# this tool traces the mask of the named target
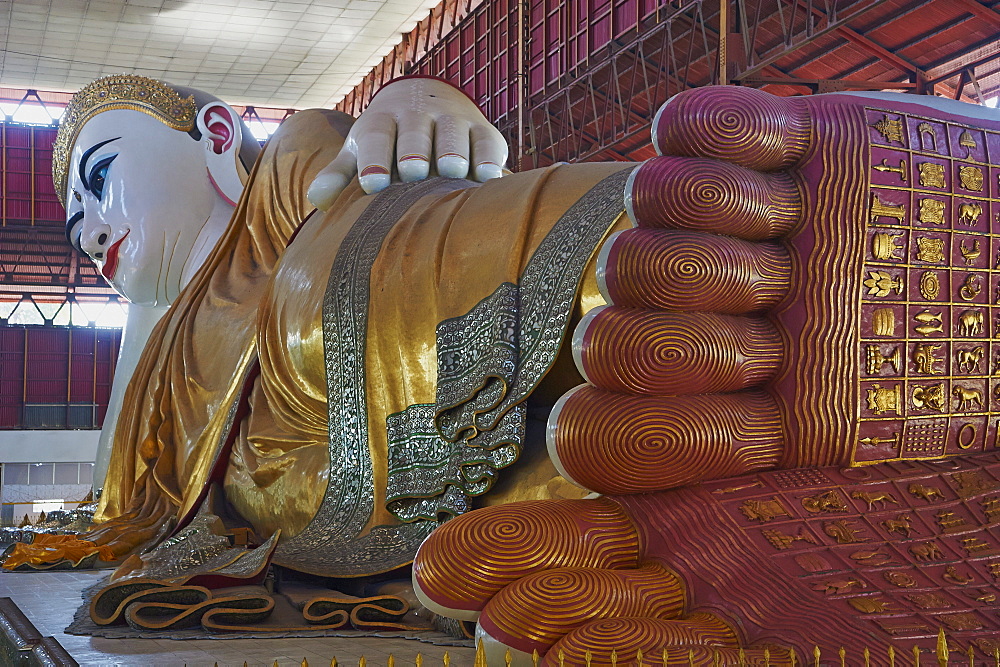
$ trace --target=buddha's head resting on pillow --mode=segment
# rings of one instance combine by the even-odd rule
[[[72,245],[93,259],[113,288],[130,301],[141,305],[166,305],[173,301],[212,249],[226,225],[260,147],[233,108],[210,94],[133,75],[118,75],[101,78],[79,91],[67,106],[53,150],[53,176],[56,192],[67,209],[67,237]]]

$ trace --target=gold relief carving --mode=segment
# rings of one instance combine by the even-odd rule
[[[763,537],[776,549],[780,551],[789,549],[795,542],[802,542],[815,545],[817,543],[814,537],[806,531],[804,527],[800,527],[796,534],[790,535],[779,530],[775,529],[767,529],[762,531]]]
[[[963,573],[959,573],[955,565],[951,565],[946,568],[945,572],[942,576],[942,578],[950,582],[961,585],[965,585],[973,581],[974,577]]]
[[[927,486],[917,483],[912,483],[908,486],[907,491],[916,498],[922,499],[928,503],[932,503],[936,500],[944,500],[944,496],[941,490],[936,487]]]
[[[884,573],[884,578],[893,585],[902,588],[914,587],[917,582],[911,575],[903,571],[889,571]]]
[[[904,259],[899,253],[903,251],[903,247],[896,242],[905,235],[901,233],[895,234],[881,232],[873,235],[872,246],[872,251],[873,257],[877,260],[885,261],[890,260],[900,260]]]
[[[894,519],[886,519],[881,522],[887,533],[898,533],[908,538],[912,532],[911,517],[905,514],[900,514]]]
[[[747,500],[740,507],[741,512],[751,521],[768,522],[779,516],[782,516],[791,518],[792,516],[783,506],[779,497],[775,496],[769,500]]]
[[[955,397],[958,411],[968,411],[976,407],[980,409],[984,407],[982,393],[979,389],[965,387],[961,385],[955,385],[951,394]]]
[[[984,177],[982,172],[979,168],[971,166],[959,166],[959,177],[961,185],[964,189],[977,192],[981,192],[984,184]]]
[[[975,424],[971,423],[964,423],[956,435],[956,443],[959,448],[965,450],[971,448],[975,442],[977,431]]]
[[[978,372],[985,352],[984,347],[980,345],[973,348],[964,350],[959,350],[956,352],[957,364],[959,372],[969,373]]]
[[[901,159],[898,167],[888,164],[888,158],[883,158],[881,164],[877,165],[873,165],[872,169],[882,172],[897,173],[903,183],[908,181],[906,165],[906,161]]]
[[[932,592],[926,593],[919,593],[904,595],[904,597],[918,607],[924,609],[941,609],[950,608],[954,606],[952,602],[938,593]]]
[[[816,554],[802,554],[795,556],[795,561],[804,571],[814,573],[834,569],[825,558]]]
[[[888,634],[893,636],[901,634],[925,633],[931,630],[928,625],[915,618],[911,620],[900,620],[876,621],[882,630]]]
[[[977,259],[981,256],[981,247],[979,239],[975,239],[971,248],[966,247],[964,239],[961,241],[960,248],[961,253],[965,262],[966,266],[972,266]]]
[[[900,385],[896,384],[889,388],[883,388],[878,384],[874,384],[871,388],[867,390],[867,399],[868,409],[877,414],[881,414],[885,412],[892,411],[896,414],[900,414],[901,406]]]
[[[932,333],[943,333],[943,324],[941,318],[941,313],[933,314],[926,310],[914,316],[914,319],[921,323],[914,327],[914,331],[925,337]]]
[[[935,199],[925,198],[919,200],[918,219],[921,223],[928,223],[940,225],[944,224],[945,203]]]
[[[891,602],[887,600],[865,597],[849,599],[848,602],[853,608],[862,613],[870,614],[873,613],[882,613],[890,611]]]
[[[959,144],[967,150],[966,159],[971,158],[971,154],[977,145],[973,135],[968,130],[964,130],[961,134],[959,140]]]
[[[868,374],[873,375],[877,374],[883,365],[890,364],[897,375],[900,371],[901,361],[901,355],[898,347],[893,348],[887,357],[883,355],[878,345],[866,345],[866,361]]]
[[[1000,563],[991,563],[987,565],[990,574],[993,579],[1000,579]]]
[[[962,547],[970,557],[977,555],[984,551],[991,551],[992,549],[991,545],[977,537],[969,537],[961,540]]]
[[[935,365],[943,360],[934,353],[943,346],[939,344],[917,344],[914,349],[912,356],[912,360],[915,364],[917,373],[925,375],[939,374],[943,371],[935,369]]]
[[[880,308],[873,311],[872,321],[873,331],[874,335],[883,336],[893,336],[895,333],[895,314],[892,308]]]
[[[974,226],[978,221],[982,213],[982,207],[980,204],[968,203],[959,204],[958,211],[958,222],[970,226]]]
[[[851,554],[850,558],[863,566],[870,567],[876,567],[887,564],[892,561],[892,557],[880,550],[872,551],[859,551]]]
[[[985,498],[980,501],[981,507],[986,517],[987,523],[992,523],[1000,519],[1000,497],[988,497],[990,498]]]
[[[851,493],[852,498],[858,499],[866,503],[868,511],[875,510],[877,504],[879,509],[884,509],[887,502],[899,507],[899,503],[891,493],[885,492],[872,493],[860,491]]]
[[[936,139],[936,131],[933,126],[926,122],[922,122],[916,126],[919,134],[920,150],[928,150],[937,152]],[[925,136],[929,138],[929,146],[925,145]]]
[[[945,258],[944,249],[944,239],[927,237],[917,237],[916,242],[917,246],[916,259],[920,261],[932,263],[938,263],[943,262]]]
[[[940,294],[940,281],[937,272],[933,271],[927,271],[922,274],[919,284],[919,289],[923,298],[930,301],[937,299]]]
[[[1000,350],[994,356],[993,364],[993,368],[992,375],[997,376],[995,375],[1000,375]]]
[[[937,524],[945,533],[963,530],[967,523],[965,519],[960,516],[956,516],[954,512],[949,510],[941,510],[935,515]]]
[[[912,402],[914,406],[919,409],[927,408],[943,412],[947,403],[944,386],[943,382],[936,385],[922,386],[918,385],[914,386],[912,396]]]
[[[965,591],[967,597],[977,602],[988,604],[995,602],[997,599],[997,595],[989,590],[981,590],[975,590]]]
[[[978,296],[982,289],[980,276],[973,274],[968,274],[959,290],[959,296],[966,301],[971,301]]]
[[[870,126],[876,130],[884,137],[887,142],[892,142],[903,143],[903,129],[902,120],[898,118],[891,120],[888,114],[884,114],[883,118]]]
[[[827,492],[813,496],[802,497],[801,502],[805,510],[811,513],[818,513],[825,512],[829,513],[844,512],[848,511],[848,506],[837,491],[832,490]]]
[[[887,217],[896,219],[901,225],[905,217],[905,205],[892,205],[881,202],[877,194],[872,193],[872,201],[870,211],[870,222],[875,223],[879,217]]]
[[[943,559],[943,555],[939,547],[935,541],[928,542],[910,546],[909,550],[916,560],[923,562]]]
[[[993,490],[996,485],[984,477],[977,471],[964,471],[966,472],[955,473],[951,478],[958,484],[957,493],[962,499],[975,495]]]
[[[712,491],[713,494],[722,495],[752,488],[758,488],[763,486],[763,484],[760,480],[756,480],[749,483],[736,486],[722,488]]]
[[[836,521],[824,523],[824,532],[829,536],[833,538],[840,544],[847,544],[863,542],[867,541],[867,538],[859,538],[858,535],[864,530],[852,527],[857,524],[853,521],[844,519]]]
[[[936,163],[927,162],[918,164],[919,176],[920,185],[924,187],[933,187],[942,188],[946,187],[944,166]]]
[[[958,325],[959,335],[966,337],[971,337],[982,336],[984,329],[984,315],[982,311],[976,310],[965,310],[959,316]]]
[[[966,611],[961,613],[943,615],[938,617],[953,630],[958,631],[965,631],[978,630],[984,627],[980,620],[972,613]]]
[[[898,433],[893,433],[891,438],[885,438],[875,436],[862,438],[858,441],[861,445],[877,447],[884,443],[894,443],[898,442],[899,437]]]
[[[893,277],[889,274],[883,271],[870,271],[869,276],[863,283],[868,289],[868,295],[878,298],[889,295],[891,291],[895,291],[897,295],[901,293],[904,287],[903,281],[901,277]]]
[[[827,581],[816,583],[811,588],[816,591],[822,592],[826,595],[837,595],[845,593],[855,588],[863,590],[867,588],[866,583],[854,578]]]

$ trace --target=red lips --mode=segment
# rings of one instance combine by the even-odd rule
[[[129,229],[124,236],[107,249],[105,261],[101,270],[102,275],[110,282],[113,278],[117,269],[118,263],[118,257],[119,247],[131,231]]]

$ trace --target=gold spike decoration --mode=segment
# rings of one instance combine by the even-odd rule
[[[540,657],[538,653],[537,649],[533,649],[532,654],[532,663],[533,667],[537,667],[540,663]]]
[[[591,667],[592,659],[592,654],[590,650],[585,651],[585,667]]]
[[[643,662],[643,654],[641,649],[637,649],[636,657],[637,667],[644,667]]]
[[[359,667],[367,667],[367,663],[366,658],[362,656],[359,661]]]
[[[557,658],[559,667],[565,667],[565,653],[561,648],[557,654]]]
[[[894,647],[890,644],[888,651],[889,667],[895,667],[895,651]]]
[[[740,667],[746,667],[746,657],[744,648],[741,646],[738,651],[738,659]],[[668,663],[664,660],[664,666]]]
[[[870,667],[870,652],[868,648],[869,647],[865,647],[863,653],[864,663],[865,667]]]
[[[974,667],[975,654],[973,646],[970,644],[968,647],[967,651],[968,663],[969,667]]]
[[[279,667],[279,664],[277,660],[275,660],[273,664],[273,667]]]
[[[512,656],[510,648],[506,648],[504,659],[505,661],[505,667],[511,667],[512,661]]]
[[[387,663],[387,667],[395,667],[395,659],[393,654],[388,655]]]
[[[765,667],[770,667],[770,652],[769,650],[766,646],[764,649],[764,655]]]
[[[814,658],[814,667],[820,667],[821,662],[821,652],[820,648],[816,645],[813,652]]]
[[[846,667],[845,659],[846,655],[846,650],[842,645],[838,652],[840,660],[840,667]]]
[[[443,663],[444,667],[450,667],[451,662],[451,658],[450,653],[446,651],[443,657]]]
[[[669,664],[669,659],[668,652],[666,648],[664,648],[662,652],[662,661],[664,666],[670,665]]]
[[[920,667],[920,656],[921,650],[919,646],[914,646],[913,649],[914,663],[914,667]]]
[[[476,652],[474,662],[474,667],[487,667],[487,663],[486,658],[484,645],[481,637],[477,642]]]
[[[415,667],[423,667],[423,656],[419,653],[417,653],[415,660]]]
[[[304,657],[301,662],[300,665],[300,667],[308,667],[308,663],[306,658]]]
[[[338,662],[335,656],[331,658],[330,667],[338,667]],[[417,654],[416,663],[417,667],[421,667],[422,661],[420,654]]]
[[[612,667],[617,667],[617,662],[618,658],[616,649],[612,649],[612,652],[610,658]]]
[[[694,667],[695,665],[695,658],[693,649],[689,648],[688,655],[688,657],[689,667]]]
[[[789,647],[789,653],[790,667],[797,667],[797,656],[794,647]]]
[[[938,635],[936,649],[936,656],[939,666],[940,667],[947,667],[949,658],[949,648],[948,650],[946,635],[943,627],[940,627]]]

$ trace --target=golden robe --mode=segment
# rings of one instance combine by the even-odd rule
[[[392,569],[408,562],[440,516],[469,510],[471,498],[486,493],[485,503],[568,494],[527,420],[529,395],[543,406],[580,380],[566,354],[558,354],[572,320],[601,301],[592,267],[599,241],[623,222],[621,195],[627,164],[563,165],[478,184],[446,178],[404,185],[368,197],[353,183],[328,213],[314,212],[304,196],[309,182],[339,151],[352,119],[336,112],[307,111],[287,119],[263,151],[226,232],[208,260],[154,331],[130,384],[120,417],[98,518],[107,523],[86,537],[120,555],[161,536],[196,512],[212,480],[223,482],[226,500],[264,537],[282,529],[276,563],[328,576],[358,576]]]

